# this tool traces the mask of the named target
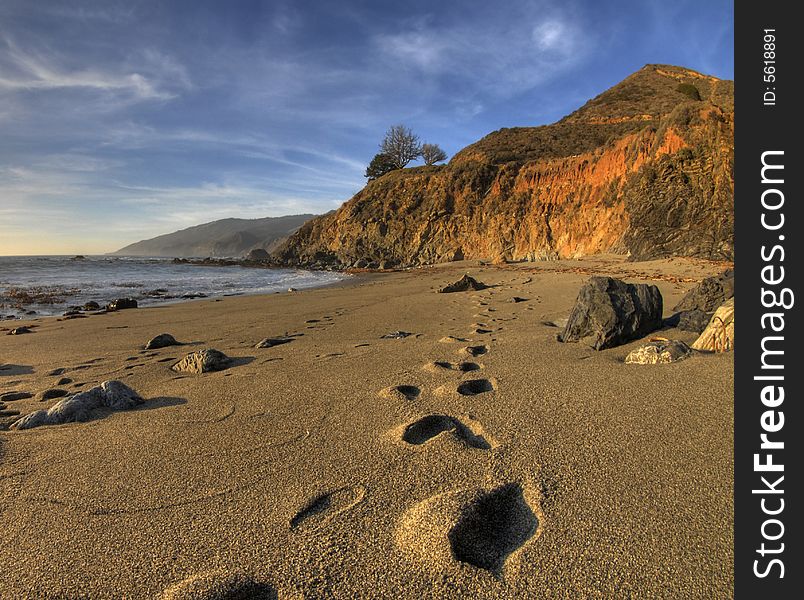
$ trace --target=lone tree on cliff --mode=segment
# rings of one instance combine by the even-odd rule
[[[419,157],[422,149],[418,137],[408,128],[403,125],[396,125],[389,128],[380,146],[381,154],[386,155],[393,164],[395,169],[402,169],[411,161]]]
[[[436,164],[434,163],[445,161],[447,158],[447,154],[436,144],[425,143],[421,146],[420,155],[425,164],[429,166]]]
[[[365,177],[370,181],[374,180],[389,172],[398,169],[394,160],[383,152],[376,154],[368,166],[365,173]]]

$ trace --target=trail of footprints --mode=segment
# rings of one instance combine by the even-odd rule
[[[461,565],[483,570],[501,578],[507,561],[539,533],[540,522],[539,495],[531,486],[516,482],[505,482],[489,489],[475,488],[440,493],[408,508],[399,519],[394,535],[399,551],[429,568],[439,570],[453,568],[456,561]],[[461,417],[436,412],[421,416],[396,428],[390,434],[408,448],[424,451],[436,440],[448,436],[473,451],[492,452],[498,445],[497,441],[485,431],[481,423],[468,414]],[[423,365],[424,370],[449,377],[450,381],[434,390],[435,397],[455,394],[462,398],[473,398],[496,391],[496,379],[476,377],[482,366],[473,360],[488,354],[490,350],[488,343],[472,343],[469,339],[446,335],[440,343],[464,343],[456,352],[458,361],[436,360]],[[309,499],[289,521],[291,531],[317,530],[362,502],[367,494],[364,486],[352,486],[323,493]],[[409,404],[417,401],[424,391],[419,387],[407,383],[381,389],[377,395],[388,400]],[[483,336],[494,333],[493,327],[481,322],[470,324],[471,334]],[[494,309],[487,302],[479,301],[487,313],[476,316],[488,317]],[[456,374],[461,378],[456,382],[452,379]]]
[[[399,551],[434,569],[448,568],[454,561],[487,571],[500,578],[507,560],[537,534],[539,526],[538,494],[519,483],[508,482],[489,489],[475,489],[452,491],[433,496],[409,508],[400,519],[394,536]],[[407,446],[423,448],[443,436],[449,436],[473,450],[492,451],[498,444],[483,428],[481,423],[470,416],[460,418],[447,414],[434,413],[425,415],[398,428],[395,433]],[[481,396],[495,390],[495,379],[475,377],[482,365],[469,360],[489,354],[488,343],[462,346],[456,353],[462,358],[457,362],[438,360],[424,364],[423,368],[432,373],[460,373],[461,379],[457,384],[449,383],[434,389],[436,395],[456,393],[462,397]],[[408,385],[399,385],[380,391],[382,397],[414,401],[422,394],[419,388]],[[491,334],[494,330],[484,323],[471,323],[473,335]],[[470,341],[448,335],[438,341],[445,343]]]

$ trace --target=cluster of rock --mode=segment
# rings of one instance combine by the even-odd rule
[[[256,259],[247,257],[241,258],[217,258],[213,257],[197,258],[173,258],[173,264],[180,264],[204,266],[219,266],[223,267],[236,266],[255,268],[278,268],[284,266],[277,259],[269,255],[269,258],[260,258]]]
[[[89,301],[82,305],[78,306],[71,306],[63,313],[63,317],[72,318],[83,316],[86,314],[102,314],[121,310],[138,308],[138,303],[136,299],[130,298],[118,298],[110,302],[103,307],[98,303],[94,301]]]
[[[120,381],[113,380],[104,382],[100,385],[61,400],[48,409],[39,410],[26,415],[13,423],[10,428],[21,430],[47,425],[56,425],[71,422],[84,422],[97,417],[99,410],[106,409],[117,411],[131,409],[141,404],[145,401],[132,389]]]
[[[618,346],[643,337],[669,323],[662,320],[663,300],[657,286],[644,284],[631,284],[609,277],[592,277],[582,286],[566,324],[557,339],[562,342],[582,342],[597,350]],[[722,352],[734,349],[734,271],[728,271],[717,277],[708,278],[691,290],[677,306],[686,311],[695,311],[695,318],[702,314],[705,322],[700,337],[690,346],[681,341],[658,337],[629,353],[624,362],[638,364],[654,364],[675,362],[692,356],[693,350]],[[711,314],[705,312],[714,306],[718,309]]]

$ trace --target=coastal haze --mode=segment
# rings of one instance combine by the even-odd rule
[[[128,256],[188,257],[233,257],[245,254],[254,249],[270,250],[314,216],[310,214],[258,219],[225,219],[203,224],[128,245],[112,253],[117,255]]]
[[[0,1],[0,482],[0,598],[319,599],[733,597],[734,102],[732,3],[561,2],[443,3],[304,5],[254,1],[223,9],[217,3],[31,3]],[[392,132],[403,133],[405,162],[384,143]],[[423,165],[422,142],[447,154]]]

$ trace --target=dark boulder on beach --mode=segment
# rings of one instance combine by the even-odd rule
[[[609,277],[594,276],[581,288],[564,330],[557,336],[560,342],[583,342],[597,350],[613,347],[644,336],[662,326],[663,303],[661,294],[655,285],[639,284],[631,284]]]
[[[128,309],[133,309],[138,307],[138,304],[136,300],[131,298],[120,298],[113,301],[106,306],[106,310],[110,312],[119,310]]]
[[[487,288],[487,286],[467,274],[459,280],[440,289],[438,293],[449,293],[471,291],[479,291]]]
[[[91,311],[98,310],[101,308],[99,304],[97,302],[93,301],[89,301],[83,305],[83,309],[87,311]]]
[[[676,311],[700,310],[710,315],[727,300],[734,296],[734,269],[729,269],[715,277],[710,277],[703,280],[695,287],[689,291],[672,310]]]
[[[145,350],[157,349],[170,346],[182,345],[171,334],[163,333],[156,336],[147,342],[145,346]]]

